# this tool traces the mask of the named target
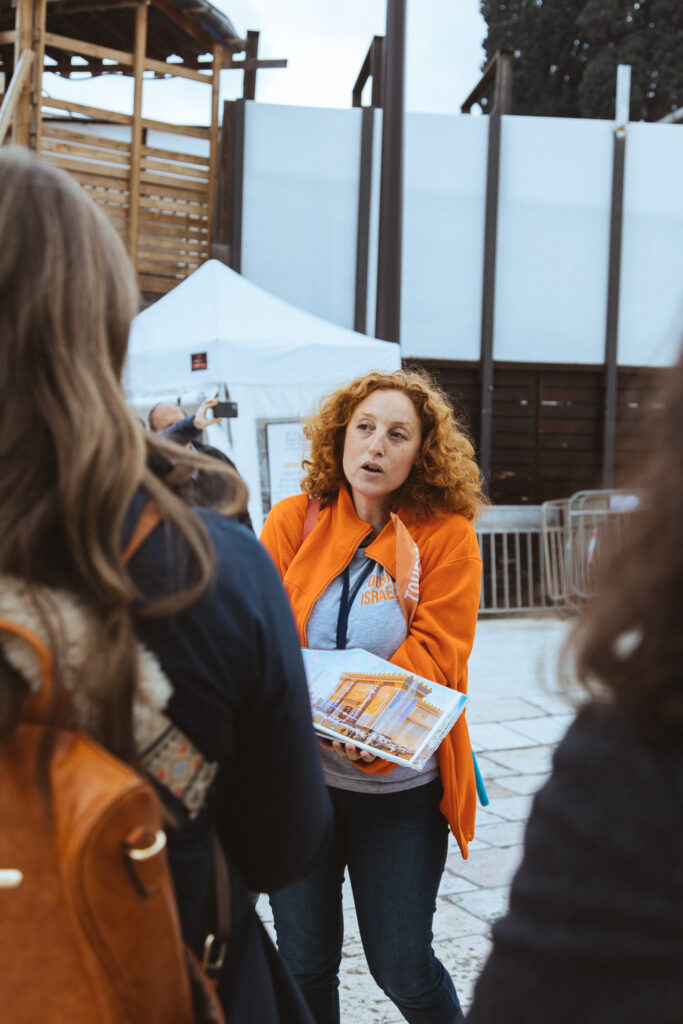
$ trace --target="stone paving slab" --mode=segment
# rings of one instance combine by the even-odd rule
[[[487,843],[491,846],[498,848],[502,848],[516,846],[523,842],[524,835],[525,821],[507,821],[499,824],[487,825],[478,830],[478,839]]]
[[[477,891],[476,885],[450,870],[447,863],[439,891],[439,897],[473,891]]]
[[[527,794],[534,795],[541,787],[548,777],[548,773],[540,773],[516,776],[509,776],[505,778],[505,787],[508,792],[512,791],[521,794]],[[491,795],[491,787],[489,787],[489,795]],[[497,785],[493,782],[492,786]]]
[[[468,705],[467,716],[470,726],[476,723],[490,723],[501,722],[523,718],[533,718],[542,716],[547,713],[536,704],[517,698],[503,698],[497,699],[493,698],[481,699],[472,698]]]
[[[514,720],[507,722],[507,728],[511,731],[518,733],[520,737],[528,741],[529,739],[542,744],[557,744],[573,720],[574,715],[561,714],[556,716],[530,719]]]
[[[509,775],[499,782],[492,779],[488,778],[486,782],[486,789],[490,801],[519,794],[520,790],[514,788],[506,784],[519,777]],[[478,810],[477,817],[480,815]]]
[[[460,894],[455,898],[458,904],[471,914],[491,923],[503,914],[507,910],[509,894],[508,886],[495,887],[475,890]]]
[[[441,941],[452,940],[456,941],[461,935],[487,935],[489,930],[487,922],[481,918],[468,912],[454,900],[459,900],[459,896],[443,896],[438,899],[433,924],[433,932]]]
[[[473,724],[470,729],[470,736],[473,750],[477,753],[484,751],[520,748],[528,747],[530,738],[501,723]],[[537,721],[544,722],[545,718]]]
[[[501,798],[495,801],[494,806],[496,814],[508,821],[515,821],[526,820],[528,816],[532,799],[530,795],[513,796]]]
[[[514,774],[544,773],[550,770],[554,747],[548,744],[514,750],[510,749],[502,750],[488,750],[487,758]]]
[[[508,885],[521,859],[521,845],[507,847],[492,847],[478,851],[476,858],[472,854],[467,861],[463,862],[457,871],[457,874],[481,887],[497,887],[501,885]]]
[[[556,691],[544,688],[537,688],[536,692],[530,698],[530,702],[537,707],[544,713],[550,715],[562,715],[571,714],[575,711],[574,702],[571,695]]]
[[[485,754],[477,753],[477,761],[484,780],[502,780],[502,784],[505,784],[505,776],[514,776],[518,774],[517,770],[514,768],[507,767],[495,761],[489,756]]]

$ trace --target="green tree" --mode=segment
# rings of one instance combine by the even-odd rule
[[[613,117],[617,64],[630,64],[632,69],[631,119],[654,121],[683,105],[683,3],[679,0],[481,0],[481,10],[488,26],[488,34],[484,44],[487,62],[500,47],[512,50],[515,56],[513,79],[513,112],[522,114],[583,117]]]

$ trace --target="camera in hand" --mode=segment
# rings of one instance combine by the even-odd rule
[[[217,403],[213,408],[213,414],[215,418],[236,418],[238,415],[238,406],[236,402],[230,401],[223,401]]]

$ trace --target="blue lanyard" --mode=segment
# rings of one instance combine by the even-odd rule
[[[348,565],[344,570],[342,576],[342,589],[337,626],[336,649],[346,649],[349,614],[354,601],[360,591],[361,587],[377,563],[371,559],[367,559],[367,564],[363,568],[349,596],[350,576]]]

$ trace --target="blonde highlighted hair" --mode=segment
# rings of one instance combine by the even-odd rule
[[[120,383],[131,320],[139,305],[135,277],[121,240],[107,219],[81,187],[60,170],[38,163],[24,151],[7,147],[0,152],[0,571],[28,582],[69,589],[89,605],[97,617],[86,671],[99,674],[106,697],[102,715],[107,724],[106,745],[120,756],[132,760],[131,704],[137,677],[137,650],[133,625],[134,616],[164,614],[188,604],[205,588],[212,570],[213,552],[203,524],[151,467],[176,477],[187,476],[195,464],[211,469],[216,465],[168,442],[146,435],[125,401]],[[158,502],[167,525],[173,528],[186,555],[186,570],[175,594],[148,605],[134,585],[121,559],[122,527],[132,498],[139,486]],[[0,735],[11,731],[18,705],[17,682],[0,662]],[[245,489],[233,473],[234,493],[241,499]]]
[[[415,518],[422,520],[452,512],[460,513],[470,520],[476,519],[485,500],[482,489],[483,481],[474,457],[474,449],[463,425],[456,419],[449,400],[441,387],[423,370],[403,369],[388,373],[374,371],[356,379],[324,399],[316,413],[305,421],[304,432],[311,445],[309,457],[303,463],[306,474],[302,481],[302,489],[325,504],[331,502],[346,482],[342,467],[345,432],[356,407],[375,391],[398,390],[411,400],[421,424],[422,439],[419,455],[406,481],[393,497],[392,510],[402,508]]]

